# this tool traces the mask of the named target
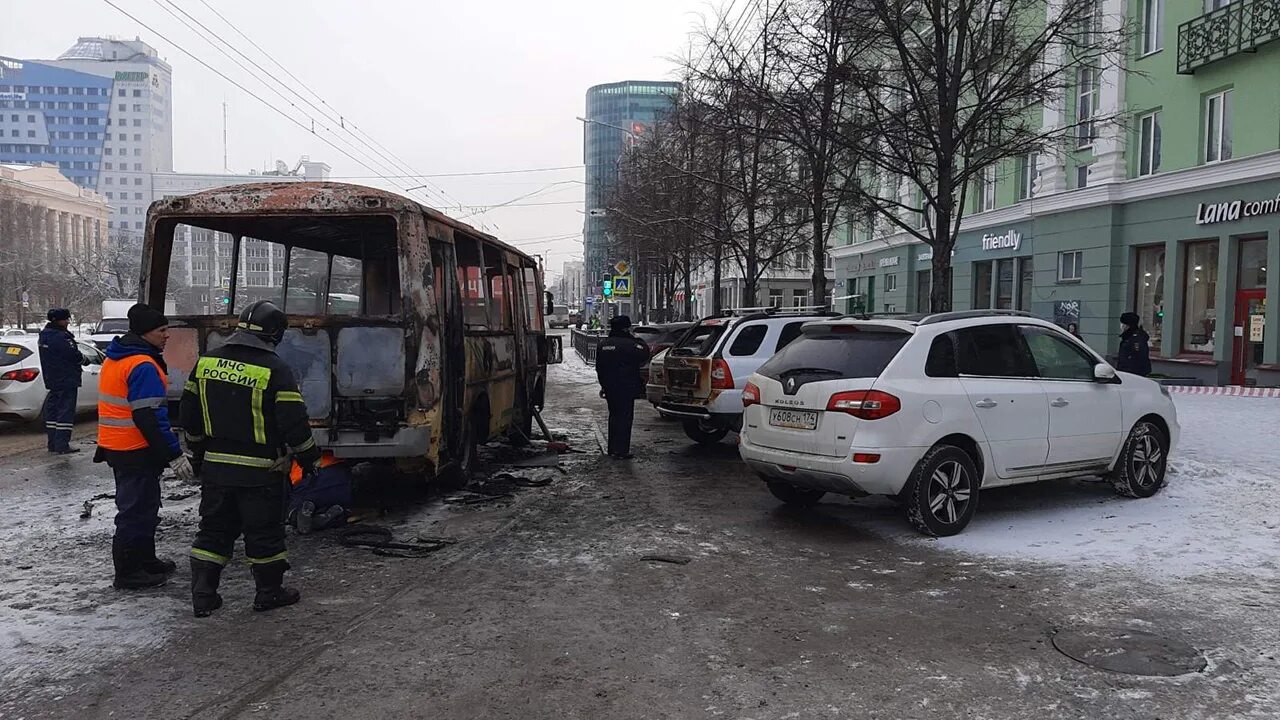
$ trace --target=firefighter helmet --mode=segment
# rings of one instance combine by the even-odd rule
[[[273,344],[279,344],[288,326],[287,316],[273,303],[266,300],[260,300],[250,305],[242,311],[239,317],[238,328],[256,335],[264,340]]]

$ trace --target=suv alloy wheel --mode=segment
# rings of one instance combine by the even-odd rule
[[[972,458],[963,449],[950,445],[937,445],[929,450],[916,466],[903,490],[903,501],[909,521],[920,533],[939,537],[955,535],[965,528],[972,518],[977,508],[979,476]]]
[[[1123,496],[1135,498],[1147,498],[1156,494],[1163,486],[1167,467],[1168,443],[1162,431],[1152,422],[1143,419],[1133,427],[1122,449],[1111,478],[1116,491]]]

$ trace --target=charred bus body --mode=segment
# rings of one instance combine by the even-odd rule
[[[404,470],[436,475],[470,473],[477,445],[503,433],[529,437],[533,412],[544,403],[547,363],[560,361],[560,339],[547,337],[544,327],[546,296],[535,259],[491,236],[398,195],[366,187],[335,183],[271,183],[233,186],[155,202],[149,210],[143,252],[141,299],[160,308],[167,298],[177,304],[165,357],[169,367],[170,399],[177,399],[199,354],[226,342],[241,310],[258,299],[272,300],[288,314],[291,326],[277,352],[295,370],[318,443],[341,458],[394,461]]]

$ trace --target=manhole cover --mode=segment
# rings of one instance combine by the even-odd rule
[[[1187,643],[1138,630],[1115,628],[1083,628],[1058,632],[1052,640],[1055,647],[1066,656],[1085,664],[1100,669],[1136,675],[1169,677],[1204,671],[1207,661],[1199,651]]]

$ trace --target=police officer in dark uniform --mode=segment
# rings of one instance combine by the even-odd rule
[[[43,381],[47,391],[44,409],[44,420],[48,438],[47,447],[49,452],[57,454],[68,454],[80,451],[70,445],[84,360],[69,329],[70,313],[67,309],[56,308],[49,311],[47,317],[49,322],[39,334],[38,349]]]
[[[631,322],[628,316],[620,316],[610,320],[610,335],[598,345],[596,357],[596,367],[601,396],[607,400],[609,413],[608,428],[608,455],[618,459],[631,459],[630,442],[634,411],[634,401],[643,394],[644,388],[641,370],[650,357],[647,345],[630,333]]]
[[[308,475],[314,474],[320,455],[309,426],[307,410],[292,372],[275,351],[287,328],[286,315],[268,300],[251,304],[240,315],[237,329],[224,345],[201,356],[185,386],[180,409],[182,425],[202,478],[199,530],[191,551],[193,611],[196,617],[206,617],[223,604],[217,590],[222,570],[231,558],[236,538],[243,532],[246,557],[256,581],[255,610],[262,611],[294,604],[301,598],[297,590],[283,586],[283,577],[288,568],[284,519],[291,455]]]

